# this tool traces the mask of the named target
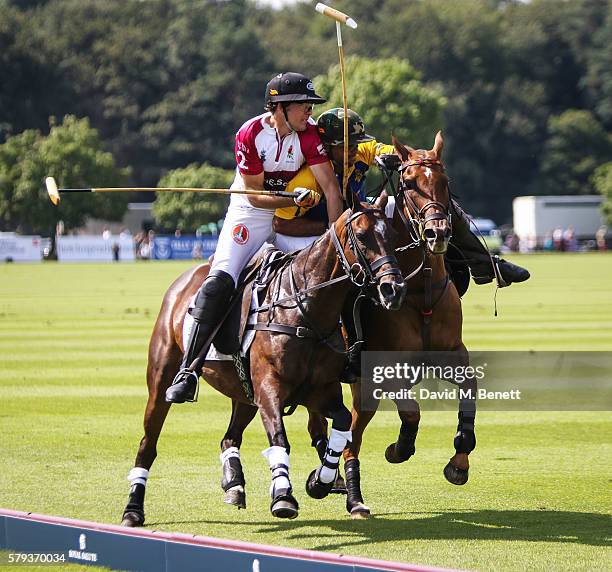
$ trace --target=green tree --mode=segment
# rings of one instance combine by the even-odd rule
[[[612,225],[612,162],[608,162],[597,168],[594,173],[592,179],[592,183],[595,190],[603,196],[604,200],[602,204],[602,211],[607,222],[607,224]]]
[[[197,193],[177,192],[175,193],[159,193],[153,205],[153,213],[157,226],[167,231],[173,231],[179,229],[185,232],[192,232],[205,223],[216,222],[223,217],[229,202],[228,197],[223,195]],[[234,171],[226,170],[205,163],[201,165],[195,164],[168,172],[159,182],[158,187],[195,187],[228,189],[231,184],[234,176]]]
[[[609,158],[612,151],[612,139],[590,111],[582,110],[568,110],[560,115],[551,117],[549,121],[549,135],[545,145],[541,161],[539,190],[543,194],[594,194],[591,178],[595,170]]]
[[[420,74],[407,61],[394,58],[375,60],[358,57],[351,57],[346,60],[347,96],[349,107],[359,113],[364,121],[367,131],[382,141],[390,141],[392,134],[413,147],[431,146],[435,132],[443,126],[442,112],[446,101],[436,88],[422,84]],[[317,77],[314,81],[318,91],[328,98],[325,108],[342,107],[342,92],[339,65],[333,65],[326,75]]]
[[[43,184],[45,176],[54,176],[59,185],[64,187],[113,186],[122,183],[127,175],[127,171],[116,167],[112,155],[104,149],[95,129],[91,128],[87,119],[78,119],[72,116],[66,116],[60,125],[51,124],[50,134],[46,136],[35,130],[28,130],[18,135],[9,137],[0,147],[0,228],[53,236],[56,223],[62,219],[66,230],[81,226],[89,216],[111,220],[121,220],[127,205],[127,196],[106,194],[76,194],[65,196],[57,208],[52,205]]]

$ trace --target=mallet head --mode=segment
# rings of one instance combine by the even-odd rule
[[[45,183],[48,194],[51,201],[54,205],[58,205],[60,201],[60,196],[56,182],[53,177],[50,176],[45,179]]]

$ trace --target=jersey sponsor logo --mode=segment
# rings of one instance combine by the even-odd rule
[[[293,145],[290,145],[287,151],[287,160],[290,161],[294,161],[294,150]]]
[[[249,231],[247,227],[242,224],[237,224],[232,230],[232,237],[235,242],[240,245],[243,245],[247,243],[249,238]]]
[[[263,163],[266,159],[266,150],[264,149],[263,148],[260,152],[260,158]]]
[[[326,156],[326,152],[325,151],[322,143],[317,146],[317,152],[321,155]]]

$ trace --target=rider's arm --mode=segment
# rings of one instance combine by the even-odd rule
[[[295,204],[292,198],[269,196],[246,195],[251,205],[258,208],[271,209],[273,210],[277,208],[286,207]],[[245,189],[258,190],[264,190],[264,171],[256,175],[248,175],[241,173]]]
[[[315,165],[311,165],[310,168],[316,179],[326,198],[328,214],[330,223],[335,221],[339,217],[343,211],[343,204],[338,182],[330,162],[328,161]]]
[[[326,230],[326,226],[324,222],[320,220],[314,220],[304,217],[300,217],[292,219],[285,219],[275,216],[273,220],[273,230],[278,233],[283,235],[299,237],[304,236],[317,236],[323,234]]]

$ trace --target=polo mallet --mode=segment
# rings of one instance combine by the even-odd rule
[[[348,122],[348,109],[346,89],[344,54],[341,30],[341,24],[345,24],[352,29],[357,29],[357,23],[350,17],[346,14],[328,6],[322,3],[317,3],[314,10],[336,21],[337,40],[339,53],[339,58],[341,77],[342,92],[344,113],[344,126],[343,167],[343,195],[348,202],[348,153],[349,145]]]
[[[185,192],[204,193],[223,194],[227,195],[236,194],[248,195],[269,196],[292,198],[298,197],[305,191],[299,192],[276,191],[256,190],[243,190],[221,189],[208,188],[164,187],[160,188],[152,187],[113,187],[91,188],[58,188],[56,181],[53,177],[46,177],[45,182],[47,192],[51,201],[54,205],[58,205],[60,201],[60,193],[92,193],[115,192],[147,191],[162,192]]]

